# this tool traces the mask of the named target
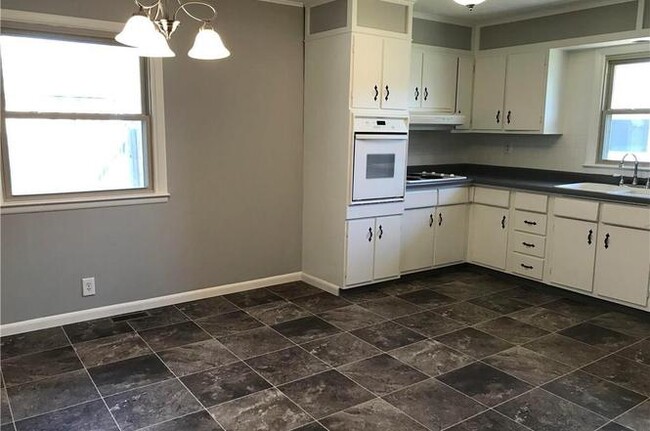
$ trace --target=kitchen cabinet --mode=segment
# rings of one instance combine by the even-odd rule
[[[474,75],[474,58],[467,56],[460,56],[458,63],[457,93],[456,108],[456,114],[465,115],[465,123],[456,127],[458,130],[465,130],[471,128],[472,110],[472,99]]]
[[[378,280],[399,277],[400,271],[401,220],[402,216],[389,216],[376,219],[376,232],[374,256],[374,264],[373,279]]]
[[[509,217],[509,209],[496,207],[476,203],[472,205],[470,227],[470,260],[476,263],[492,267],[498,269],[505,270],[506,264]]]
[[[505,91],[506,55],[477,57],[475,61],[475,74],[472,119],[472,128],[483,130],[498,130],[502,129],[503,110],[503,99]]]
[[[552,245],[550,253],[550,282],[556,284],[588,292],[592,291],[593,287],[594,265],[596,256],[597,224],[593,222],[556,217],[552,221]]]
[[[402,235],[400,267],[402,273],[412,272],[419,270],[431,268],[434,261],[434,239],[436,210],[434,207],[424,208],[408,209],[404,212],[402,220]]]
[[[468,205],[462,205],[442,206],[437,209],[437,215],[434,220],[435,228],[434,259],[434,266],[442,266],[465,261],[466,257],[468,221],[469,212]]]
[[[504,117],[503,125],[505,130],[521,131],[532,130],[539,130],[542,124],[543,114],[545,82],[546,72],[545,68],[546,62],[546,56],[544,52],[509,54],[507,62],[505,88]]]
[[[411,53],[409,40],[388,38],[364,34],[354,34],[353,39],[352,72],[352,107],[367,109],[408,109],[409,66]]]

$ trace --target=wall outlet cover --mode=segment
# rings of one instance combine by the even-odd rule
[[[93,277],[89,277],[91,278],[82,278],[82,296],[92,296],[96,294],[95,278]]]

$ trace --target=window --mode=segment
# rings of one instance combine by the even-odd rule
[[[601,142],[599,162],[619,162],[626,153],[634,153],[642,163],[650,163],[650,78],[650,56],[631,58],[610,58],[608,62],[605,94],[601,119]]]

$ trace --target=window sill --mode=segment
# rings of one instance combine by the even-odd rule
[[[585,168],[599,169],[608,170],[621,170],[617,164],[606,164],[588,163],[581,165]],[[628,160],[623,170],[629,171],[633,171],[633,164]],[[650,171],[650,166],[639,165],[639,171]]]
[[[127,195],[120,196],[100,197],[92,199],[87,198],[29,201],[3,202],[0,208],[0,214],[14,214],[44,212],[72,210],[82,209],[138,205],[164,203],[168,202],[170,195],[167,193],[151,193],[149,194]]]

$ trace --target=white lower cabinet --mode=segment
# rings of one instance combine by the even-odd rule
[[[462,205],[444,206],[438,208],[435,221],[434,266],[442,266],[465,261],[466,257],[468,221],[468,205]]]
[[[350,286],[383,279],[398,277],[400,272],[401,215],[347,221],[347,243],[346,286]]]
[[[402,220],[402,230],[400,268],[403,273],[411,272],[419,270],[431,268],[433,264],[434,256],[434,240],[435,224],[434,222],[436,211],[435,207],[411,209],[405,211]]]
[[[552,228],[552,242],[550,264],[550,281],[555,284],[590,292],[593,288],[594,265],[596,256],[597,224],[593,222],[554,217]]]
[[[470,261],[498,269],[505,270],[506,266],[506,262],[508,238],[509,209],[489,206],[480,204],[473,204],[472,209],[470,232]]]

